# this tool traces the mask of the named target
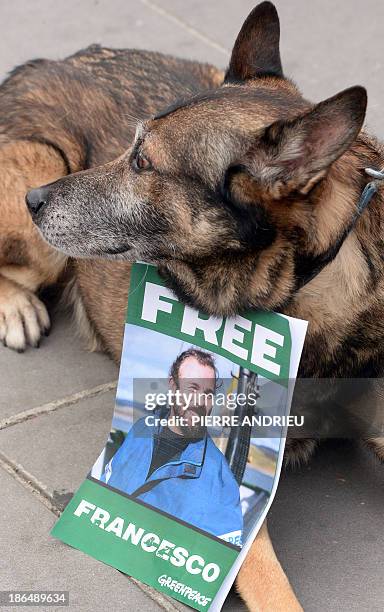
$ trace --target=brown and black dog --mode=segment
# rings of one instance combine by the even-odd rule
[[[24,348],[26,340],[33,344],[48,323],[44,308],[30,292],[54,280],[72,257],[71,295],[81,326],[95,344],[119,359],[130,260],[141,259],[157,262],[169,284],[183,300],[214,314],[236,314],[246,308],[276,309],[310,321],[300,375],[310,377],[379,377],[384,365],[382,350],[384,301],[380,194],[376,194],[359,219],[356,207],[368,179],[363,169],[368,166],[380,169],[384,161],[382,149],[372,138],[360,133],[366,106],[366,92],[357,86],[315,106],[304,99],[294,84],[283,76],[279,51],[279,22],[274,6],[265,1],[249,15],[236,41],[227,75],[213,68],[150,53],[92,49],[61,62],[38,61],[20,68],[4,83],[0,92],[2,152],[9,165],[0,180],[1,189],[13,200],[5,217],[14,215],[14,230],[1,227],[0,274],[0,337],[15,348]],[[251,610],[294,610],[300,608],[276,559],[264,527],[239,575],[239,589]],[[108,161],[119,154],[117,161],[71,176],[30,193],[27,201],[44,240],[65,255],[59,255],[36,234],[21,205],[21,194],[28,188]],[[379,383],[373,382],[366,402],[380,410],[383,396]],[[383,459],[383,439],[369,439],[377,454]],[[152,118],[139,124],[133,146],[133,121]],[[298,449],[304,454],[315,445],[308,441]]]
[[[72,258],[104,258],[122,262],[140,260],[155,262],[171,288],[185,302],[214,315],[235,315],[249,308],[279,311],[310,321],[299,376],[310,379],[367,379],[370,383],[359,386],[362,402],[353,385],[351,416],[361,418],[365,410],[375,426],[360,433],[382,460],[384,456],[384,438],[367,432],[382,432],[383,389],[380,377],[384,369],[384,268],[383,264],[382,199],[380,185],[364,210],[362,195],[370,179],[365,168],[381,169],[384,165],[384,151],[374,139],[361,132],[367,104],[366,91],[357,85],[315,105],[305,100],[294,84],[283,76],[279,50],[279,20],[274,6],[265,1],[251,12],[237,39],[223,84],[195,95],[185,97],[138,125],[133,145],[115,161],[62,179],[29,193],[26,200],[41,234],[50,245]],[[111,354],[116,354],[111,309],[114,297],[108,294],[107,283],[119,286],[127,277],[124,266],[110,277],[111,263],[76,260],[78,294],[93,329]],[[331,396],[326,398],[330,409],[344,402],[346,386],[330,386]],[[295,451],[307,455],[316,442],[303,439]],[[99,288],[104,286],[108,311],[102,312]],[[312,432],[322,436],[318,423]]]

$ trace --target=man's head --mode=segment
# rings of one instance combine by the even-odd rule
[[[187,422],[178,432],[196,438],[202,437],[205,431],[204,425],[197,423],[193,424],[193,417],[204,417],[211,413],[215,393],[217,386],[217,372],[213,358],[210,354],[198,349],[189,349],[180,354],[172,364],[169,377],[170,387],[174,394],[174,402],[170,412],[170,416],[180,416]]]
[[[71,256],[150,261],[159,265],[160,270],[181,299],[212,314],[224,315],[235,314],[247,308],[277,309],[283,307],[296,291],[303,276],[309,276],[318,265],[336,254],[345,232],[355,217],[355,200],[360,180],[351,181],[351,162],[356,158],[362,168],[361,150],[351,154],[349,150],[359,134],[365,115],[366,95],[364,88],[353,87],[315,106],[305,100],[294,84],[283,75],[279,49],[279,21],[275,7],[269,2],[264,2],[253,10],[245,22],[235,43],[225,80],[220,87],[176,104],[138,126],[133,146],[118,159],[104,166],[68,176],[55,183],[29,193],[27,201],[35,221],[47,242]]]

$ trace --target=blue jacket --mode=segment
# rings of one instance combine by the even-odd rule
[[[124,442],[107,465],[101,481],[169,514],[236,545],[241,545],[243,523],[238,485],[223,455],[208,434],[202,439],[193,441],[182,451],[179,458],[159,467],[147,478],[153,451],[155,434],[159,432],[159,427],[147,425],[143,417],[133,425],[126,437]]]

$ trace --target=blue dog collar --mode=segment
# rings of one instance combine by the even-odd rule
[[[373,196],[377,193],[380,181],[384,180],[384,171],[378,171],[371,168],[365,168],[365,173],[374,179],[367,184],[364,189],[359,200],[357,207],[357,212],[358,216],[363,212],[369,203]]]

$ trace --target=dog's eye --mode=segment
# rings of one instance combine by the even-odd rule
[[[132,162],[133,167],[136,171],[147,170],[153,167],[150,161],[139,151],[138,151],[134,157],[132,161]]]

